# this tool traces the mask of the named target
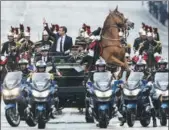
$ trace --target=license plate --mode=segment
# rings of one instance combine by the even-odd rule
[[[163,108],[167,108],[168,106],[168,104],[165,104],[165,103],[160,106]]]
[[[99,106],[100,111],[101,110],[103,110],[107,109],[108,105],[103,105]]]

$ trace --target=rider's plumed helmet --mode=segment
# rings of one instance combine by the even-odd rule
[[[44,30],[42,34],[44,35],[42,36],[48,36],[50,34],[46,33],[48,32]]]
[[[24,35],[26,37],[30,37],[30,33],[29,32],[25,32]]]
[[[15,35],[11,32],[8,32],[7,36],[9,37],[13,37]]]

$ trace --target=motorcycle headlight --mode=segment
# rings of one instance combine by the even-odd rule
[[[156,93],[159,95],[165,96],[169,96],[169,94],[168,90],[162,91],[158,89],[156,89]]]
[[[11,95],[16,96],[20,94],[20,88],[16,88],[12,90],[11,91]]]
[[[104,98],[110,97],[112,94],[112,90],[109,90],[105,92],[102,92],[98,90],[95,90],[95,93],[97,97]]]
[[[16,96],[20,94],[20,88],[15,88],[11,90],[8,90],[4,89],[3,92],[4,96]]]
[[[123,91],[126,96],[137,96],[140,91],[140,89],[130,90],[124,88],[124,90]]]
[[[5,90],[5,88],[2,92],[4,96],[9,96],[10,95],[10,91],[9,90]]]
[[[37,90],[32,90],[32,94],[34,97],[43,98],[47,97],[48,96],[50,91],[48,90],[41,92],[35,91]]]

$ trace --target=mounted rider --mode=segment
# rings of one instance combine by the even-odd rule
[[[139,48],[140,44],[144,42],[145,41],[147,37],[146,36],[146,32],[141,28],[139,31],[139,37],[135,39],[133,46],[134,53],[135,52],[139,50]]]
[[[128,53],[130,56],[131,52],[131,45],[127,43],[126,38],[125,39],[124,34],[122,30],[121,31],[120,29],[119,34],[120,41],[123,47],[125,48],[127,54]]]
[[[157,45],[156,52],[158,52],[160,54],[162,54],[162,46],[159,36],[158,29],[157,28],[153,28],[153,35],[154,41],[158,42],[157,43]]]
[[[7,37],[8,35],[8,41],[4,43],[3,42],[3,46],[2,49],[1,54],[5,55],[4,54],[8,55],[8,64],[12,70],[16,69],[17,57],[19,56],[19,52],[17,46],[15,41],[14,43],[14,35],[12,31],[14,30],[12,30],[8,33]]]
[[[54,43],[53,40],[52,41],[48,33],[46,33],[48,32],[44,30],[42,34],[42,40],[38,41],[35,46],[36,47],[40,47],[48,45],[49,46],[49,50],[50,48],[53,44]]]
[[[24,38],[23,38],[18,42],[22,42],[21,43],[20,51],[23,52],[30,51],[28,52],[33,52],[34,51],[33,47],[34,49],[34,44],[30,39],[30,27],[27,27],[27,30],[24,34]]]
[[[156,48],[158,44],[153,38],[153,34],[150,32],[148,32],[147,35],[147,39],[144,43],[140,45],[141,49],[140,47],[139,54],[142,55],[144,51],[145,52],[146,52],[148,56],[147,63],[148,63],[148,67],[151,67],[155,65],[155,60],[154,55],[156,52]]]

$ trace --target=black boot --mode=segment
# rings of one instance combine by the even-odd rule
[[[153,120],[153,127],[157,127],[156,116],[155,109],[153,108],[152,107],[151,112]]]
[[[153,119],[153,127],[157,127],[157,123],[156,119]]]
[[[120,126],[123,126],[126,121],[125,118],[123,118],[120,124]]]

